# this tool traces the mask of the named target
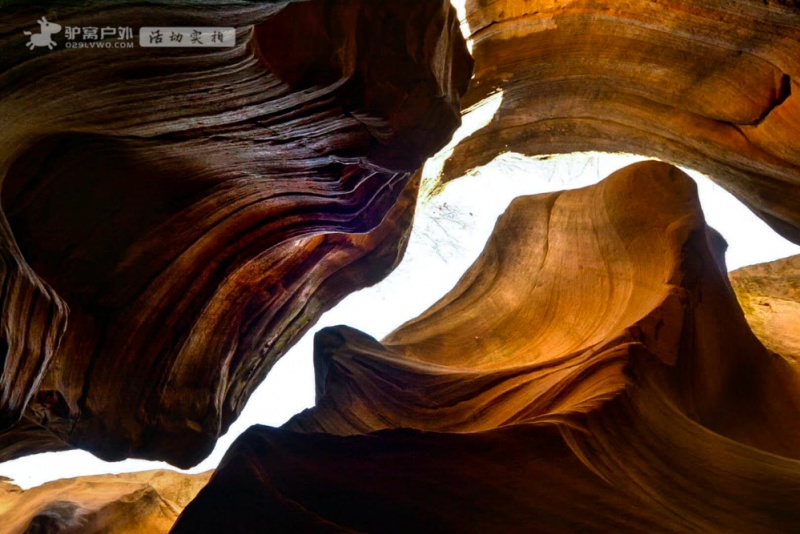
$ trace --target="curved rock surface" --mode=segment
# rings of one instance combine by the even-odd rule
[[[507,151],[538,155],[587,150],[619,151],[653,156],[706,173],[734,194],[781,234],[800,244],[800,148],[797,142],[800,132],[800,10],[796,1],[731,0],[668,1],[630,0],[622,4],[615,0],[465,0],[467,30],[476,64],[474,80],[464,100],[465,110],[500,92],[501,105],[489,123],[459,143],[444,167],[443,180],[454,179]]]
[[[55,481],[25,491],[8,482],[0,481],[0,524],[5,534],[79,532],[83,534],[156,534],[168,532],[182,510],[208,481],[211,471],[193,476],[164,470],[116,475],[89,476]]]
[[[800,255],[771,262],[745,267],[730,273],[731,282],[752,329],[766,347],[778,353],[796,365],[800,364]]]
[[[704,223],[693,181],[678,169],[659,162],[642,162],[619,171],[594,187],[517,199],[500,219],[482,255],[449,294],[418,318],[406,324],[380,342],[346,326],[324,329],[316,337],[317,406],[295,417],[281,429],[252,427],[233,445],[210,482],[180,516],[172,532],[248,531],[265,523],[283,531],[358,532],[609,532],[785,532],[800,529],[800,427],[800,373],[788,360],[766,349],[750,330],[726,275],[723,239]]]
[[[0,461],[34,452],[79,447],[111,461],[131,457],[161,459],[185,468],[205,458],[277,359],[327,309],[350,292],[382,279],[401,257],[413,213],[417,184],[412,172],[445,143],[459,123],[459,99],[466,90],[472,66],[453,9],[444,0],[423,0],[402,6],[384,2],[317,0],[306,2],[194,2],[177,7],[167,2],[116,2],[101,9],[60,7],[48,10],[47,17],[63,26],[236,26],[237,46],[217,49],[85,49],[27,50],[24,33],[43,14],[33,6],[17,8],[0,22],[4,53],[0,61],[0,138],[3,213],[0,217],[0,260],[3,372],[0,382]]]

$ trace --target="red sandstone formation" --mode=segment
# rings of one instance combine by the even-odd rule
[[[800,143],[800,5],[794,0],[694,0],[690,1],[610,0],[465,0],[468,32],[475,61],[475,76],[463,103],[465,110],[501,90],[502,102],[491,122],[459,143],[445,167],[444,180],[454,179],[507,151],[538,155],[587,150],[618,151],[649,155],[704,172],[723,185],[784,236],[800,243]]]
[[[731,282],[752,329],[764,345],[796,365],[800,362],[800,255],[768,263],[746,267],[730,273]]]
[[[0,350],[0,461],[35,452],[80,447],[107,459],[154,457],[187,467],[204,457],[278,358],[327,309],[349,292],[382,279],[402,256],[418,185],[412,174],[459,124],[459,98],[466,109],[500,93],[501,104],[492,121],[456,146],[440,178],[450,180],[508,150],[534,155],[589,149],[647,154],[705,171],[784,235],[800,243],[800,86],[800,13],[794,0],[662,2],[466,0],[466,16],[477,74],[466,91],[472,65],[449,4],[440,0],[401,2],[312,0],[273,3],[119,2],[97,8],[16,6],[0,19],[0,134],[2,197],[0,216]],[[485,252],[448,297],[380,342],[346,326],[321,331],[315,352],[319,404],[280,429],[252,428],[231,449],[213,479],[177,522],[174,532],[328,531],[333,532],[791,532],[800,530],[800,385],[790,261],[742,270],[732,276],[743,312],[726,277],[720,237],[705,226],[691,181],[667,164],[650,163],[623,170],[596,187],[517,200],[501,219]],[[89,518],[84,530],[165,532],[182,505],[141,475],[126,480],[54,483],[22,494],[9,486],[0,501],[0,521],[16,530],[47,527],[48,517]],[[229,49],[27,49],[25,35],[42,15],[64,26],[235,26],[238,45]]]
[[[562,532],[566,531],[713,532],[788,532],[800,529],[800,426],[800,373],[787,360],[767,350],[751,332],[726,275],[721,236],[705,225],[692,179],[673,167],[656,161],[629,166],[590,188],[517,199],[500,219],[484,252],[451,292],[421,316],[404,325],[380,342],[346,326],[324,329],[316,338],[317,406],[295,417],[282,429],[253,427],[236,441],[207,486],[185,510],[172,532],[250,532],[259,524],[281,531],[360,532]]]
[[[383,278],[401,257],[414,210],[417,184],[411,174],[448,139],[459,123],[459,100],[469,80],[471,63],[452,8],[441,0],[418,1],[409,6],[383,2],[318,0],[288,4],[192,3],[179,8],[119,1],[98,10],[52,7],[47,18],[63,26],[236,26],[237,46],[217,49],[85,49],[27,50],[23,32],[43,14],[32,7],[15,9],[0,20],[4,54],[0,60],[0,137],[3,214],[0,218],[0,238],[3,372],[0,389],[0,461],[35,452],[80,447],[107,459],[143,457],[189,467],[205,457],[275,362],[320,315],[348,293]]]
[[[145,472],[116,475],[90,476],[55,481],[24,491],[11,483],[0,481],[0,529],[7,534],[70,532],[85,534],[158,534],[168,532],[184,507],[208,481],[211,472],[195,475],[185,475],[169,471],[149,471]]]

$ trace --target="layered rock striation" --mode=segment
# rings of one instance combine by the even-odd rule
[[[316,335],[317,406],[293,417],[283,428],[252,427],[235,442],[209,483],[183,513],[172,532],[215,531],[247,532],[264,523],[284,531],[357,532],[617,531],[662,532],[787,532],[800,527],[796,498],[800,482],[800,376],[789,360],[766,349],[751,331],[726,275],[723,239],[705,224],[692,180],[674,166],[647,161],[619,171],[594,187],[516,199],[500,219],[483,253],[454,288],[433,307],[380,341],[347,327],[327,328]]]
[[[643,154],[701,171],[720,183],[784,236],[800,244],[800,152],[797,141],[800,129],[800,11],[796,2],[748,0],[723,1],[705,0],[688,2],[635,0],[622,3],[612,0],[465,0],[463,26],[476,61],[475,77],[464,100],[464,109],[480,112],[480,103],[491,97],[501,101],[490,122],[459,142],[444,166],[443,180],[455,179],[509,150],[533,156],[589,150]]]
[[[3,213],[0,217],[0,290],[3,366],[0,389],[0,460],[37,452],[79,447],[110,461],[133,457],[164,460],[185,468],[205,458],[275,362],[321,314],[350,292],[382,279],[400,259],[412,218],[418,184],[412,173],[447,141],[460,120],[459,100],[466,89],[472,66],[452,7],[440,0],[424,0],[407,7],[388,3],[315,0],[310,2],[192,3],[177,7],[169,3],[117,2],[99,9],[53,6],[45,15],[63,27],[235,26],[236,46],[229,48],[66,48],[63,39],[54,51],[26,49],[24,31],[43,15],[33,6],[20,6],[0,22],[4,53],[0,63],[0,140]]]
[[[46,8],[14,1],[0,23],[0,306],[0,461],[36,452],[83,448],[109,461],[138,456],[188,467],[205,457],[278,358],[329,308],[348,293],[385,277],[403,254],[417,195],[417,168],[446,142],[460,122],[460,99],[471,117],[490,99],[500,105],[490,121],[452,148],[440,178],[449,181],[509,150],[535,156],[581,150],[634,151],[709,173],[783,235],[800,243],[800,106],[800,14],[794,1],[668,2],[466,0],[463,20],[475,59],[475,77],[454,9],[445,1],[288,0],[275,2],[134,2]],[[483,254],[447,297],[381,341],[345,326],[322,330],[315,340],[317,405],[278,429],[254,427],[237,440],[212,478],[174,525],[173,532],[329,531],[334,532],[609,532],[790,532],[800,530],[800,387],[793,279],[796,259],[745,269],[727,278],[721,237],[705,225],[692,181],[667,163],[648,162],[622,170],[595,187],[518,199],[500,220]],[[112,478],[61,481],[25,492],[5,483],[0,520],[14,531],[165,532],[204,480],[149,473]],[[77,48],[28,50],[26,34],[43,15],[64,27],[234,26],[237,46],[217,49]]]

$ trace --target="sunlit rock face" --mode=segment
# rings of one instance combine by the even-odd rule
[[[730,273],[731,282],[748,320],[754,332],[767,348],[776,352],[796,365],[800,363],[800,255],[768,263],[746,267]]]
[[[130,474],[91,476],[56,481],[25,491],[10,483],[0,481],[0,523],[5,534],[65,533],[70,532],[85,534],[154,534],[167,533],[184,507],[208,481],[211,472],[195,475],[185,475],[169,471],[149,471]]]
[[[252,427],[235,442],[209,483],[179,518],[172,532],[251,532],[262,524],[280,531],[349,532],[610,532],[790,532],[800,528],[797,494],[800,480],[800,374],[787,359],[766,349],[751,331],[726,275],[723,239],[705,224],[692,180],[672,165],[647,161],[618,171],[594,187],[516,199],[500,219],[483,253],[451,292],[420,316],[379,341],[349,327],[326,328],[316,336],[317,406],[296,416],[282,428]]]
[[[133,457],[160,459],[186,468],[207,455],[277,359],[327,309],[350,292],[382,279],[400,259],[413,214],[418,185],[412,173],[447,141],[460,121],[459,99],[466,90],[472,65],[452,7],[441,0],[422,0],[407,6],[386,2],[314,1],[293,3],[192,3],[178,7],[115,1],[101,9],[51,8],[46,17],[62,26],[236,26],[238,43],[231,49],[87,49],[27,50],[24,33],[43,15],[40,9],[22,7],[2,17],[3,53],[0,66],[0,137],[3,214],[0,218],[0,290],[3,367],[0,389],[0,461],[34,452],[79,447],[111,460]]]
[[[464,0],[465,30],[469,34],[476,63],[474,80],[464,101],[465,110],[498,93],[502,102],[489,122],[461,142],[446,163],[444,179],[455,179],[507,150],[532,155],[589,150],[620,151],[653,156],[706,173],[733,193],[781,234],[800,244],[800,144],[800,5],[794,1],[700,1],[684,2],[633,0],[622,3],[616,0]]]

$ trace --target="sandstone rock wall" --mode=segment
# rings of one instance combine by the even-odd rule
[[[745,267],[731,273],[730,280],[750,324],[754,332],[766,347],[778,353],[797,365],[800,360],[800,256],[794,256],[773,262]]]
[[[0,482],[0,531],[7,534],[73,532],[84,534],[156,534],[168,532],[181,511],[207,482],[211,473],[188,475],[162,470],[116,475],[89,476],[55,481],[26,491],[8,482]]]
[[[185,510],[172,532],[195,532],[203,526],[243,533],[259,524],[275,525],[280,531],[363,532],[657,532],[788,532],[800,528],[796,499],[800,476],[800,372],[789,360],[766,349],[751,331],[726,275],[723,239],[705,224],[692,180],[677,169],[661,162],[646,162],[622,169],[594,187],[516,199],[500,219],[483,253],[448,296],[380,342],[348,327],[327,328],[316,335],[317,406],[296,416],[281,429],[252,427],[234,443],[209,484]],[[219,511],[233,510],[231,522]]]
[[[0,22],[4,53],[0,61],[0,178],[3,182],[0,233],[3,374],[0,380],[0,461],[34,452],[79,447],[110,461],[134,457],[164,460],[185,467],[196,464],[209,453],[274,363],[323,312],[352,291],[379,281],[402,257],[416,199],[415,169],[447,141],[460,120],[459,99],[466,89],[472,66],[452,8],[441,0],[420,1],[406,7],[391,3],[316,0],[309,2],[199,3],[188,4],[117,2],[99,9],[54,6],[46,12],[50,20],[66,26],[236,26],[238,43],[232,48],[179,49],[171,48],[83,49],[27,50],[23,32],[43,15],[37,6],[17,7]]]
[[[443,180],[451,180],[507,151],[538,155],[587,150],[644,154],[706,173],[740,199],[784,237],[800,243],[800,181],[800,154],[797,141],[800,129],[800,11],[796,2],[751,0],[633,1],[601,0],[465,0],[466,26],[475,59],[475,76],[463,103],[466,110],[493,94],[502,92],[500,107],[489,123],[459,143],[444,167]]]

